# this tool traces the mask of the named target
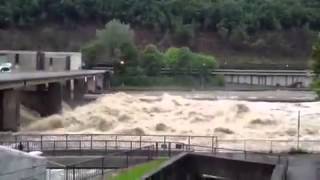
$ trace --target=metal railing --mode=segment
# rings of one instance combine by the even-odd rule
[[[5,145],[17,146],[21,142],[25,148],[29,151],[39,151],[51,149],[57,150],[62,149],[67,149],[69,150],[73,148],[78,149],[88,150],[97,149],[102,149],[106,150],[111,148],[118,149],[123,147],[127,149],[131,147],[134,148],[140,148],[151,144],[155,144],[156,142],[165,144],[168,142],[174,142],[186,144],[191,145],[191,144],[198,145],[204,144],[214,147],[217,145],[217,137],[213,136],[194,136],[172,135],[134,135],[112,134],[47,134],[16,134],[16,135],[5,137],[0,138],[0,144]]]
[[[113,169],[120,169],[127,168],[134,165],[150,161],[155,157],[155,149],[153,145],[130,150],[113,153],[108,154],[102,157],[100,157],[71,164],[65,165],[60,165],[56,166],[56,165],[49,167],[50,170],[55,169],[60,169],[61,171],[57,173],[63,174],[64,180],[88,180],[93,179],[99,177],[103,178],[106,175]],[[112,160],[113,157],[119,157],[115,160]]]
[[[99,150],[119,149],[123,148],[125,149],[136,148],[152,144],[159,143],[165,144],[168,142],[182,143],[188,145],[197,145],[223,148],[240,149],[248,151],[259,151],[272,153],[277,152],[287,152],[293,149],[302,149],[309,152],[320,152],[320,140],[300,140],[299,144],[296,140],[276,140],[254,139],[219,139],[215,136],[187,136],[165,135],[133,135],[111,134],[59,134],[61,135],[53,134],[16,134],[16,135],[0,138],[0,144],[7,144],[12,146],[21,142],[28,151],[45,150],[49,149],[60,150],[66,149],[71,150],[72,148],[84,150],[101,149]]]

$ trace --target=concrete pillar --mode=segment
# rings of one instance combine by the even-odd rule
[[[12,90],[6,90],[0,91],[0,131],[18,131],[20,124],[20,120],[19,122],[20,116],[20,106],[19,95],[19,91],[11,89]]]
[[[111,87],[111,73],[110,72],[106,72],[104,75],[103,88],[105,90],[112,88]]]
[[[57,83],[49,83],[49,85],[47,95],[47,105],[46,112],[45,116],[48,116],[54,114],[60,113],[62,109],[62,88],[61,83],[55,82]]]
[[[97,76],[96,77],[96,90],[98,93],[102,93],[103,89],[104,90],[105,83],[104,80],[105,82],[104,75],[99,75]]]
[[[49,82],[48,87],[42,86],[37,86],[37,89],[34,91],[22,91],[21,94],[21,103],[27,107],[38,112],[42,117],[44,117],[55,114],[60,113],[62,109],[62,87],[60,83],[56,82],[57,83],[50,83]]]
[[[74,82],[74,93],[73,91],[74,99],[75,101],[79,101],[83,99],[84,95],[87,91],[87,81],[86,83],[85,79],[75,79]]]
[[[73,98],[73,91],[72,93],[73,89],[73,84],[72,86],[73,82],[71,80],[67,80],[64,85],[63,88],[63,99],[68,102],[70,102]]]
[[[93,77],[87,78],[88,92],[92,93],[96,92],[96,80],[95,76]]]

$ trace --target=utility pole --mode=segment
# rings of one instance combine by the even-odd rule
[[[298,117],[297,132],[297,150],[299,150],[300,146],[300,109],[298,112]]]

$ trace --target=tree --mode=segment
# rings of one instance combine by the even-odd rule
[[[319,34],[318,40],[315,45],[313,49],[313,70],[316,76],[314,82],[313,86],[315,91],[318,95],[320,98],[320,36]]]
[[[151,76],[159,75],[161,71],[161,69],[164,65],[164,56],[158,49],[155,45],[151,44],[146,46],[142,54],[141,61],[141,65],[142,67],[145,71],[146,75]]]
[[[97,31],[96,39],[85,46],[82,50],[85,58],[90,58],[97,63],[111,64],[114,65],[121,64],[125,66],[128,65],[133,65],[137,64],[137,50],[134,43],[134,33],[131,29],[129,25],[124,24],[117,20],[113,20],[106,24],[104,29]],[[85,59],[90,64],[91,59]]]
[[[170,48],[166,51],[165,56],[166,60],[166,64],[172,69],[174,73],[181,72],[181,71],[185,73],[191,72],[192,68],[192,64],[194,56],[193,55],[189,48],[185,47],[181,47],[183,48]]]

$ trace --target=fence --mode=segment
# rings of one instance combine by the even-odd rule
[[[190,145],[199,145],[204,144],[213,147],[217,146],[217,138],[214,136],[186,136],[164,135],[132,135],[110,134],[65,134],[57,135],[45,134],[41,135],[28,134],[16,135],[12,136],[4,137],[0,140],[0,145],[10,146],[16,148],[21,142],[26,151],[66,150],[103,150],[107,151],[112,150],[127,149],[125,150],[131,149],[140,148],[144,146],[155,145],[156,143],[161,144],[166,144],[170,142],[180,143]]]
[[[114,149],[132,149],[150,145],[157,143],[161,146],[161,144],[165,144],[169,142],[173,142],[179,144],[209,146],[213,148],[215,147],[236,149],[240,149],[248,151],[277,152],[282,152],[289,151],[292,149],[296,149],[300,148],[309,152],[320,152],[320,140],[302,140],[299,142],[292,140],[275,140],[253,139],[219,139],[215,136],[186,136],[164,135],[132,135],[110,134],[62,134],[58,135],[48,134],[19,134],[7,137],[2,136],[0,140],[0,144],[10,146],[17,146],[18,142],[22,142],[27,151],[40,151],[52,149],[55,150],[61,150],[65,149],[69,150],[74,149],[87,150],[98,149],[107,151]]]
[[[62,170],[59,174],[63,174],[64,180],[87,180],[106,176],[104,175],[112,170],[109,169],[118,169],[127,168],[131,166],[152,160],[155,156],[155,150],[154,146],[146,146],[140,148],[108,154],[102,157],[92,159],[67,165],[57,165],[54,163],[48,166],[49,169],[58,169]],[[117,157],[116,160],[112,158]]]

